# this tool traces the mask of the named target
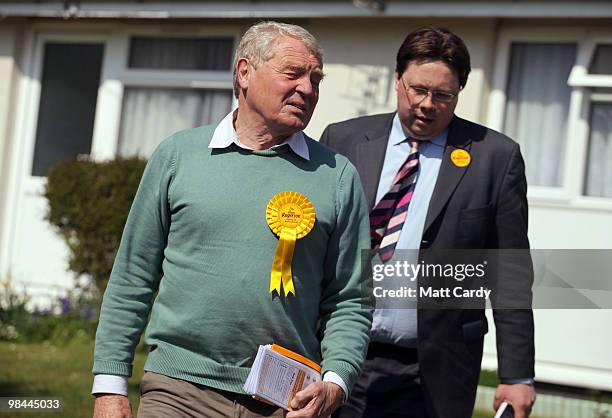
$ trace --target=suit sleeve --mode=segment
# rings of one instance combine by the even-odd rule
[[[329,144],[330,136],[330,125],[328,125],[325,129],[321,135],[319,142],[326,145],[331,147],[330,142]]]
[[[497,334],[498,372],[500,379],[505,380],[521,378],[529,378],[534,376],[534,330],[533,313],[531,307],[532,298],[533,270],[527,234],[528,221],[527,188],[524,163],[518,145],[515,145],[505,172],[498,200],[495,222],[496,240],[496,248],[500,249],[498,256],[498,270],[496,288],[498,295],[493,301],[493,313]]]

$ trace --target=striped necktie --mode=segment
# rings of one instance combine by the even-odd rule
[[[382,261],[386,262],[392,257],[408,212],[408,208],[415,188],[419,165],[419,141],[410,139],[411,150],[406,160],[392,181],[390,189],[375,206],[370,213],[371,240],[374,252],[378,252]]]

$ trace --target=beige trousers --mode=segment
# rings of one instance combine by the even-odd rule
[[[273,417],[284,417],[284,410],[272,405],[268,405],[256,400],[249,396],[223,391],[158,374],[147,371],[140,382],[140,402],[137,418],[188,417],[221,418],[221,417],[240,418]]]

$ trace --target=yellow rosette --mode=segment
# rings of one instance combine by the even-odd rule
[[[280,297],[281,287],[281,281],[286,296],[292,292],[295,297],[295,290],[292,278],[291,266],[296,240],[306,236],[313,228],[316,216],[314,207],[307,197],[297,192],[280,192],[271,198],[266,208],[266,220],[269,227],[279,238],[272,265],[270,280],[270,293],[276,292]]]

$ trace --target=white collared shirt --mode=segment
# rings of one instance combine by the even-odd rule
[[[253,149],[240,142],[233,124],[234,112],[230,112],[219,124],[216,128],[208,147],[212,149],[226,148],[233,143],[242,148],[247,149]],[[302,131],[298,131],[292,135],[280,144],[272,146],[271,149],[277,148],[286,144],[291,148],[294,153],[306,160],[310,160],[309,150],[304,135]]]

